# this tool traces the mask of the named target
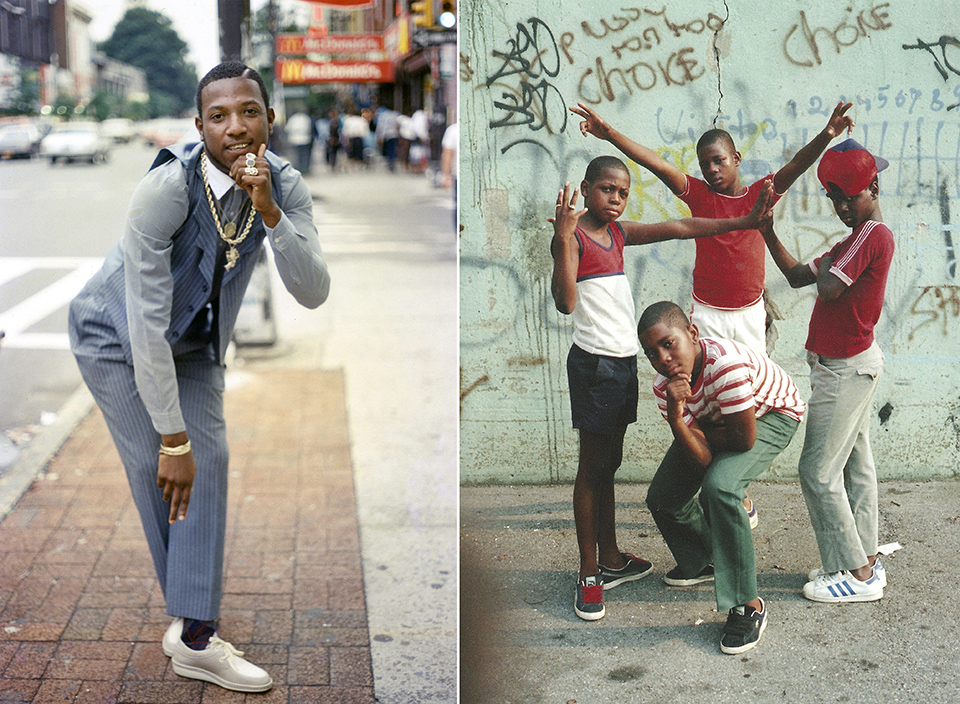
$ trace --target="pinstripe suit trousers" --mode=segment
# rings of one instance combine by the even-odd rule
[[[171,525],[168,521],[170,508],[157,485],[157,476],[160,439],[137,392],[133,367],[124,361],[83,354],[81,350],[74,351],[83,378],[102,411],[126,471],[132,494],[139,513],[169,615],[202,620],[216,620],[219,616],[222,589],[227,497],[228,451],[223,413],[224,368],[203,355],[193,354],[176,359],[176,369],[182,412],[196,461],[197,468],[186,519]]]

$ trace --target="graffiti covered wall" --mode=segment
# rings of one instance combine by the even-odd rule
[[[947,2],[786,0],[773,11],[743,0],[611,4],[594,1],[461,0],[461,477],[464,482],[532,483],[573,480],[576,469],[577,437],[571,428],[565,364],[572,333],[569,317],[557,313],[550,293],[552,228],[547,222],[563,182],[578,184],[591,157],[618,152],[609,144],[579,132],[579,118],[567,108],[584,102],[627,136],[654,149],[687,173],[700,177],[694,145],[702,132],[716,125],[730,131],[742,155],[741,180],[745,185],[778,169],[823,127],[838,100],[851,101],[855,127],[851,136],[891,163],[880,176],[882,214],[895,235],[897,248],[876,336],[887,358],[876,400],[871,437],[880,477],[924,478],[960,476],[960,291],[954,242],[960,207],[960,19]],[[780,239],[800,261],[808,261],[847,234],[815,178],[815,165],[792,186],[775,210]],[[638,313],[651,302],[669,298],[689,308],[695,244],[688,241],[627,248],[626,267]],[[791,290],[768,255],[766,271],[768,306],[777,316],[767,344],[773,359],[787,369],[807,397],[810,389],[803,348],[815,287]],[[641,356],[639,421],[628,430],[621,480],[650,480],[671,437],[657,410],[650,389],[653,371]],[[690,211],[651,174],[631,163],[633,188],[624,218],[648,222],[685,217]],[[794,479],[802,432],[766,475],[770,479]]]

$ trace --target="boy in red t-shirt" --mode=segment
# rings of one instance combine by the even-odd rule
[[[874,327],[879,318],[894,247],[892,231],[880,220],[878,173],[888,162],[872,155],[851,138],[825,152],[817,173],[842,222],[853,232],[811,263],[802,264],[786,251],[774,232],[771,218],[760,229],[774,260],[793,288],[817,283],[817,296],[806,341],[812,391],[803,447],[798,468],[802,488],[818,544],[823,567],[813,570],[802,591],[806,599],[830,603],[874,601],[882,597],[887,575],[878,559],[878,513],[877,480],[869,439],[872,401],[883,365],[883,355],[874,338]]]
[[[729,339],[744,344],[761,354],[766,354],[766,314],[763,297],[765,273],[764,241],[757,229],[733,231],[719,236],[697,240],[693,279],[693,301],[690,319],[704,337]],[[629,158],[652,172],[676,195],[688,205],[694,217],[725,218],[743,216],[753,207],[762,184],[769,175],[745,187],[741,184],[738,169],[741,159],[730,134],[722,129],[710,129],[697,142],[697,157],[705,181],[689,176],[654,151],[631,140],[605,122],[596,112],[581,103],[570,111],[585,119],[580,126],[583,135],[590,134],[610,142]],[[853,103],[839,102],[824,128],[772,177],[777,199],[813,164],[834,137],[853,127],[854,122],[846,113]],[[751,519],[751,528],[757,524],[756,510],[748,495],[743,503]]]

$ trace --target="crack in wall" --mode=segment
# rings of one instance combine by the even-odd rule
[[[724,0],[725,14],[721,26],[714,32],[713,41],[713,47],[717,69],[717,88],[718,92],[717,111],[713,121],[713,126],[717,127],[717,121],[722,115],[722,103],[723,95],[721,79],[720,50],[718,45],[719,35],[729,19],[730,11],[726,0]]]

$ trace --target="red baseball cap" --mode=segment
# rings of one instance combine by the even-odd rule
[[[888,162],[882,158],[873,155],[853,139],[848,139],[824,152],[817,171],[817,176],[823,186],[829,191],[832,185],[838,188],[850,198],[866,189],[879,172],[888,167]]]

